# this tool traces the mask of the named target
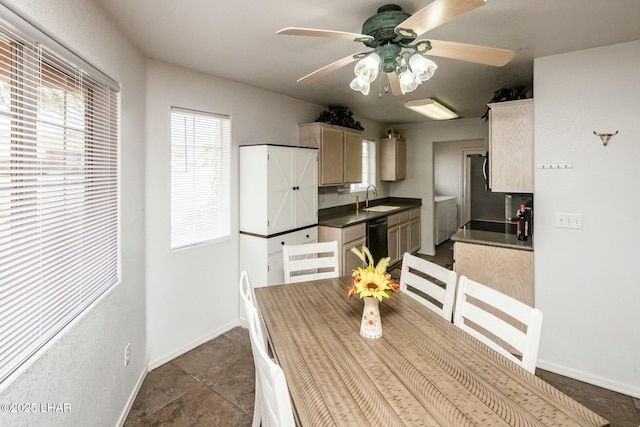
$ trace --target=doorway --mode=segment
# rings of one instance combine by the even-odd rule
[[[434,180],[434,195],[439,196],[456,196],[458,228],[470,220],[469,216],[470,208],[467,206],[469,202],[470,180],[469,172],[467,168],[466,157],[467,154],[484,154],[486,151],[484,139],[437,141],[433,143]]]

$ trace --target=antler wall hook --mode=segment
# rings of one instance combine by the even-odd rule
[[[619,130],[614,133],[598,133],[594,131],[593,133],[601,138],[602,141],[604,146],[608,146],[607,145],[611,137],[617,134],[618,134]]]

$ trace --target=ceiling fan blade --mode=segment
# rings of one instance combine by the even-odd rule
[[[398,77],[395,72],[389,72],[391,73],[387,73],[387,76],[391,93],[395,96],[403,95],[403,94],[400,87],[400,83]]]
[[[306,83],[317,80],[317,79],[326,75],[356,60],[355,56],[358,56],[365,53],[355,53],[357,54],[350,55],[327,65],[297,80],[298,83]]]
[[[505,65],[515,56],[515,52],[511,50],[495,48],[459,43],[445,41],[429,40],[431,44],[431,49],[426,52],[427,55],[437,56],[500,67]]]
[[[396,31],[400,29],[413,30],[418,35],[422,34],[439,26],[446,23],[459,16],[486,4],[486,0],[436,0],[415,13],[397,26]]]
[[[330,38],[354,41],[361,41],[365,39],[373,39],[373,37],[368,35],[356,33],[338,31],[293,27],[288,27],[275,32],[279,35],[286,35],[309,36]]]

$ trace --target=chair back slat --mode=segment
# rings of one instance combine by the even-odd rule
[[[400,289],[419,302],[451,322],[455,296],[455,292],[457,276],[455,272],[429,261],[407,253],[404,253],[400,281]]]
[[[295,283],[305,281],[339,277],[338,245],[336,241],[327,242],[309,243],[298,245],[285,245],[283,248],[283,257],[284,277],[285,283]]]
[[[454,324],[503,355],[510,360],[520,365],[534,374],[542,325],[542,312],[492,288],[474,281],[463,275],[459,279],[454,316]]]

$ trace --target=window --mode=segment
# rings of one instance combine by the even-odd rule
[[[228,116],[224,116],[176,108],[172,108],[171,115],[171,248],[176,249],[230,236],[230,120]]]
[[[80,61],[70,62],[59,54],[61,47],[18,18],[2,10],[2,16],[12,20],[10,24],[0,20],[0,327],[0,382],[4,379],[105,291],[118,282],[118,88],[116,83],[106,84],[109,79]]]
[[[363,140],[362,147],[362,182],[360,183],[351,185],[351,192],[358,192],[365,191],[369,185],[375,185],[376,179],[376,146],[374,141],[367,140]]]

